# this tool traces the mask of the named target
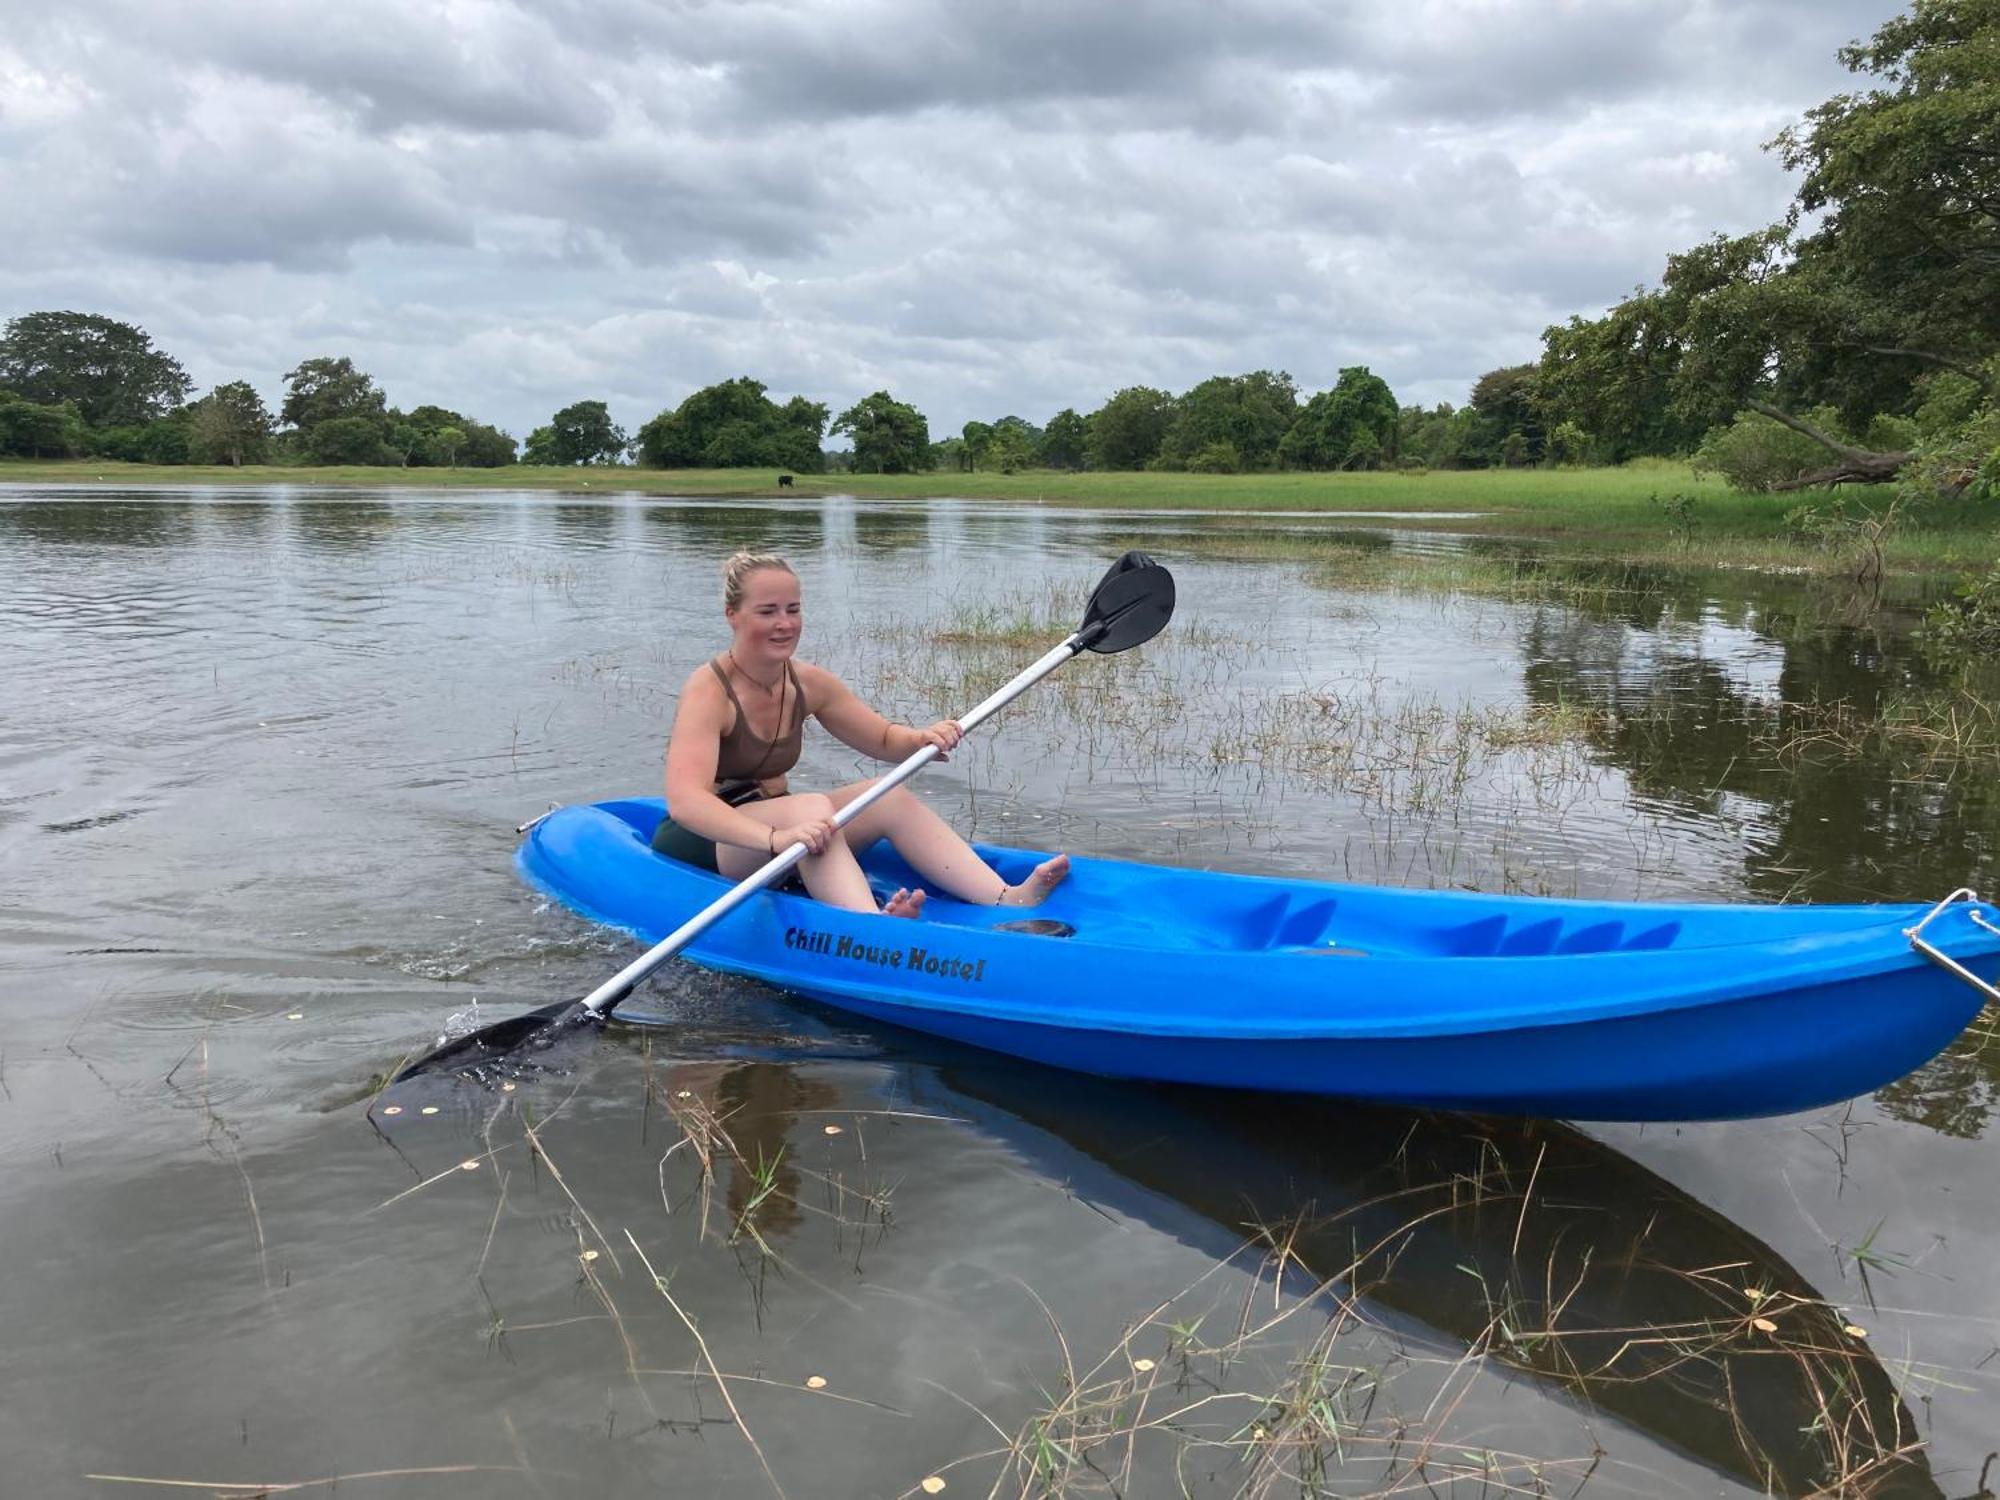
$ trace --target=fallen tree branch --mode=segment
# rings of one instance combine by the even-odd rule
[[[1840,462],[1771,486],[1776,492],[1843,483],[1882,483],[1891,481],[1916,455],[1908,451],[1888,452],[1865,449],[1838,439],[1807,422],[1767,402],[1752,398],[1746,404],[1748,408],[1805,436],[1839,456]]]

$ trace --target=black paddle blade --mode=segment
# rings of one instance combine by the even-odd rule
[[[583,1028],[601,1024],[603,1018],[576,1001],[564,1001],[484,1027],[448,1041],[406,1066],[391,1082],[400,1083],[413,1078],[437,1073],[474,1074],[503,1062],[518,1064],[521,1054],[542,1050]]]
[[[1079,634],[1083,648],[1103,654],[1118,653],[1151,639],[1169,622],[1175,603],[1175,588],[1171,573],[1141,551],[1128,551],[1109,570],[1090,598]]]

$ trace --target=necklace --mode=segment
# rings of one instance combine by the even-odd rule
[[[743,669],[734,656],[732,649],[726,652],[733,669],[747,681],[756,686],[769,697],[779,697],[782,693],[785,680],[785,674],[782,667],[774,684],[768,686]]]

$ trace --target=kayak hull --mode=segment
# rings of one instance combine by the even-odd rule
[[[1926,906],[1709,906],[1561,901],[1284,880],[1078,859],[1067,882],[1036,912],[970,907],[935,895],[918,923],[827,907],[796,891],[761,892],[703,933],[683,955],[709,968],[749,976],[863,1016],[1064,1068],[1106,1076],[1306,1093],[1504,1114],[1591,1120],[1690,1120],[1790,1113],[1866,1093],[1920,1066],[1951,1042],[1981,1009],[1979,992],[1913,952],[1905,935]],[[653,942],[729,888],[724,880],[650,851],[661,802],[639,799],[560,809],[533,829],[517,856],[524,878],[581,914]],[[1989,982],[2000,967],[2000,937],[1971,921],[1970,906],[1948,908],[1924,935]],[[861,856],[879,889],[922,883],[884,843]],[[982,857],[1018,879],[1041,855],[980,845]],[[1020,917],[1048,917],[1075,928],[1067,938],[1008,929]]]

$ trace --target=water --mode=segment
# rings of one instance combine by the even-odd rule
[[[371,1128],[363,1106],[377,1079],[474,1001],[491,1018],[591,988],[631,950],[525,892],[510,871],[515,825],[554,804],[655,789],[675,685],[722,642],[716,564],[740,544],[789,554],[805,582],[808,654],[895,716],[922,721],[966,707],[1020,665],[1021,652],[938,638],[977,620],[1068,618],[1116,551],[1142,544],[1175,569],[1182,605],[1169,635],[1131,657],[1068,666],[921,783],[958,826],[998,842],[1278,874],[1663,899],[1914,898],[1996,881],[1993,767],[1905,739],[1828,748],[1829,703],[1866,722],[1894,700],[1958,690],[1911,636],[1921,593],[1875,601],[1807,580],[1566,565],[1512,544],[1332,530],[1322,523],[827,502],[740,505],[530,496],[0,492],[0,1306],[0,1465],[6,1494],[94,1493],[99,1473],[242,1486],[406,1470],[342,1487],[382,1494],[912,1493],[934,1476],[952,1493],[1357,1493],[1431,1485],[1634,1495],[1802,1493],[1837,1468],[1905,1495],[1971,1495],[2000,1419],[2000,1296],[1988,1271],[2000,1207],[1990,1156],[2000,1061],[1990,1012],[1943,1059],[1873,1099],[1788,1120],[1589,1131],[1091,1083],[863,1025],[750,984],[672,966],[578,1069]],[[1375,545],[1473,566],[1449,588],[1360,586],[1347,576]],[[817,734],[798,782],[852,780],[861,763]]]

